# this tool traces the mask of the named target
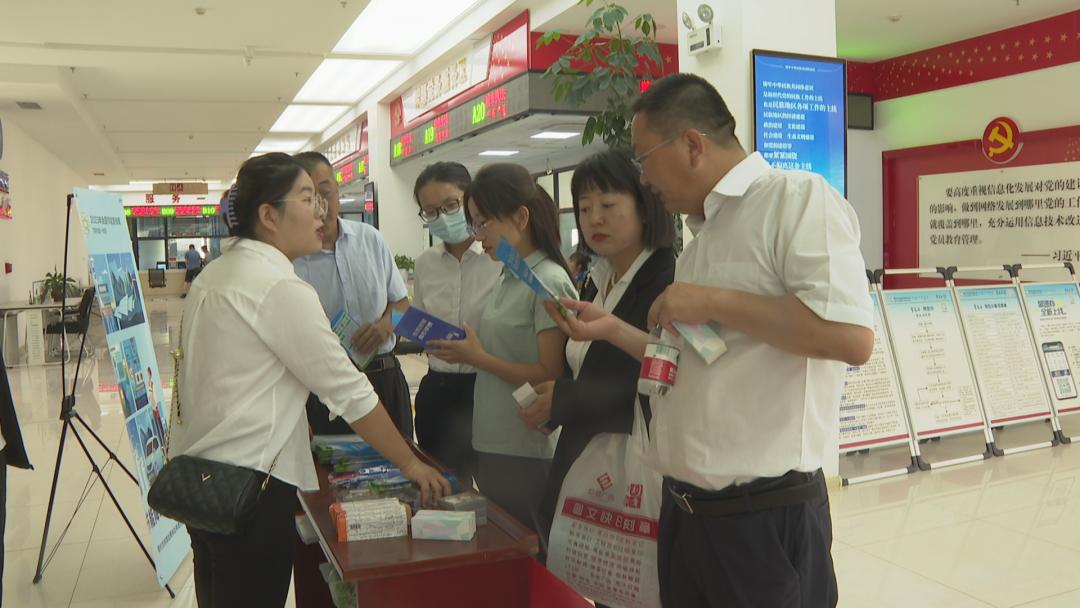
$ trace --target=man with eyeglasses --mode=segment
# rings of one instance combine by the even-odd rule
[[[700,76],[681,74],[659,80],[635,102],[631,136],[643,182],[661,195],[669,211],[688,214],[687,224],[696,235],[677,261],[675,281],[652,305],[648,321],[677,336],[673,322],[718,325],[729,350],[709,365],[684,343],[675,385],[665,397],[653,398],[647,461],[664,475],[658,542],[659,579],[664,607],[828,607],[838,602],[831,552],[832,528],[822,463],[837,456],[838,405],[847,365],[864,364],[873,348],[871,307],[859,245],[860,229],[852,206],[818,174],[772,169],[759,153],[747,155],[735,135],[735,121],[719,93]],[[579,315],[564,321],[549,305],[549,313],[574,339],[605,339],[639,359],[643,357],[648,335],[583,302],[569,304]]]
[[[410,440],[413,436],[413,421],[409,388],[399,363],[392,351],[396,343],[390,316],[395,309],[403,312],[408,309],[407,289],[382,235],[373,226],[339,218],[340,194],[332,166],[326,157],[314,150],[293,156],[311,175],[317,192],[326,205],[326,219],[322,228],[323,250],[319,253],[295,260],[294,267],[297,275],[315,288],[327,317],[331,318],[343,309],[361,326],[352,339],[353,344],[361,353],[376,353],[364,371],[398,429]],[[314,434],[351,434],[351,427],[340,418],[330,419],[329,410],[312,393],[307,404],[308,420]]]

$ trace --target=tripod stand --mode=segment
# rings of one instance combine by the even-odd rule
[[[154,560],[136,531],[83,438],[76,422],[94,439],[107,454],[106,465],[112,460],[134,483],[138,484],[137,478],[124,464],[119,461],[116,454],[85,421],[75,408],[76,402],[75,394],[84,354],[88,329],[83,331],[70,392],[63,396],[61,405],[60,418],[63,422],[53,475],[50,495],[34,581],[35,585],[41,581],[46,567],[45,553],[66,441],[69,433],[75,438],[91,466],[93,475],[97,477],[150,564],[154,568]],[[68,279],[68,259],[70,240],[70,216],[74,195],[68,195],[66,205],[67,209],[63,266],[65,287]],[[88,327],[87,319],[93,306],[81,305],[79,311],[79,323],[84,327]],[[61,356],[61,389],[67,392],[67,362]],[[62,331],[61,336],[61,351],[67,351],[67,331]],[[50,562],[60,543],[59,538],[49,558]],[[174,590],[165,585],[170,597],[175,598]],[[77,514],[77,509],[72,515],[72,521]],[[66,532],[66,528],[61,534],[61,539]]]

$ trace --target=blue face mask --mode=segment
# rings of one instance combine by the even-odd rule
[[[434,221],[428,224],[428,228],[431,233],[442,241],[452,244],[458,244],[467,240],[469,236],[464,209],[462,208],[452,213],[440,213],[439,217]]]

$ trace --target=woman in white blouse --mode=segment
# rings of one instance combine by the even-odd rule
[[[484,253],[480,244],[469,233],[463,200],[472,179],[468,170],[457,162],[437,162],[425,168],[415,182],[414,196],[420,208],[418,215],[429,230],[441,243],[424,251],[416,260],[413,305],[457,327],[479,327],[483,311],[502,269],[502,264]],[[419,446],[452,469],[464,486],[471,487],[476,473],[476,454],[472,447],[473,401],[476,369],[468,365],[448,363],[429,355],[429,371],[422,380],[415,401],[415,427]]]
[[[310,391],[420,487],[425,500],[450,492],[449,482],[417,458],[392,423],[365,376],[354,367],[332,331],[313,288],[294,274],[292,260],[319,251],[325,204],[316,194],[307,172],[288,155],[274,153],[250,159],[240,169],[226,220],[236,242],[195,280],[185,304],[181,345],[183,354],[176,386],[180,392],[179,415],[171,430],[170,455],[188,454],[269,473],[270,480],[243,535],[225,536],[191,528],[197,598],[201,608],[246,605],[271,607],[284,606],[290,585],[297,489],[310,492],[319,488],[309,445],[304,405]]]

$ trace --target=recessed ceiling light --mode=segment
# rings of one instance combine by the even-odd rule
[[[538,133],[531,136],[532,139],[551,140],[562,140],[572,138],[581,135],[581,132],[561,131],[545,131]]]
[[[354,60],[346,59],[325,59],[310,77],[293,100],[297,102],[324,103],[355,103],[369,92],[402,63],[398,61]]]
[[[268,136],[262,140],[256,148],[253,157],[267,153],[273,152],[294,153],[300,150],[309,142],[310,138],[305,136]]]
[[[319,133],[326,129],[335,120],[348,110],[348,106],[342,105],[288,105],[271,128],[269,132],[304,133]]]
[[[517,154],[521,151],[515,150],[487,150],[479,153],[479,156],[506,157],[512,156]]]
[[[414,54],[471,8],[478,4],[478,0],[442,0],[437,3],[439,9],[434,11],[434,3],[429,0],[372,0],[364,9],[335,46],[332,52],[340,53]]]

